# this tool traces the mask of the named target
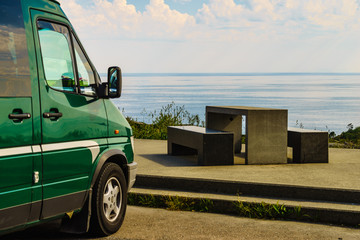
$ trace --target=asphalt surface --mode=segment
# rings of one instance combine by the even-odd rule
[[[159,239],[179,239],[183,240],[190,239],[254,239],[264,240],[266,239],[318,240],[327,240],[331,239],[340,240],[345,240],[360,239],[360,229],[348,228],[317,224],[303,223],[288,221],[262,220],[236,217],[217,214],[190,212],[170,211],[161,209],[157,209],[129,206],[127,212],[125,220],[122,227],[116,234],[103,238],[97,238],[87,235],[71,235],[58,232],[59,224],[55,222],[41,225],[19,232],[4,236],[0,239],[7,240],[46,240],[50,239],[63,240],[73,240],[77,239],[86,240],[95,240],[99,239],[112,240]]]

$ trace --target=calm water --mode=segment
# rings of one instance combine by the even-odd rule
[[[205,105],[231,105],[263,107],[288,109],[288,125],[293,127],[301,123],[305,128],[334,131],[338,134],[346,129],[347,124],[351,123],[355,126],[360,126],[360,74],[227,74],[128,74],[123,77],[123,93],[121,98],[113,101],[120,109],[124,109],[125,114],[141,121],[150,122],[149,117],[144,112],[144,108],[148,112],[161,109],[161,107],[173,102],[177,105],[184,106],[190,113],[197,114],[204,120],[205,116]]]

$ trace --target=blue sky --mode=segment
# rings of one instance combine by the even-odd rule
[[[204,1],[198,0],[194,1],[174,0],[165,0],[164,3],[166,3],[171,9],[175,9],[180,12],[183,13],[187,13],[191,15],[195,15],[196,14],[198,9],[202,9],[201,8],[204,2],[206,4],[210,1],[206,0]],[[128,0],[127,3],[135,5],[137,10],[141,11],[142,12],[146,10],[146,5],[150,4],[150,0]]]
[[[118,65],[126,72],[296,72],[359,72],[360,40],[360,4],[358,0],[214,0],[60,0],[61,5],[75,28],[83,44],[99,72],[106,72],[107,66]]]

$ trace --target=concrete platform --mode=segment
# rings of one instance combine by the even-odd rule
[[[138,175],[144,175],[207,179],[248,182],[253,183],[259,183],[288,185],[321,188],[360,190],[360,150],[356,149],[351,149],[329,148],[329,163],[290,164],[268,165],[245,165],[244,159],[240,154],[235,157],[235,165],[229,166],[197,166],[197,156],[171,156],[167,155],[167,141],[157,140],[151,140],[135,139],[135,160],[138,164]]]

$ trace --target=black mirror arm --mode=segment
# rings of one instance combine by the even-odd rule
[[[108,93],[108,83],[106,82],[102,83],[101,83],[97,89],[98,89],[98,93],[97,94],[99,98],[109,98]]]

